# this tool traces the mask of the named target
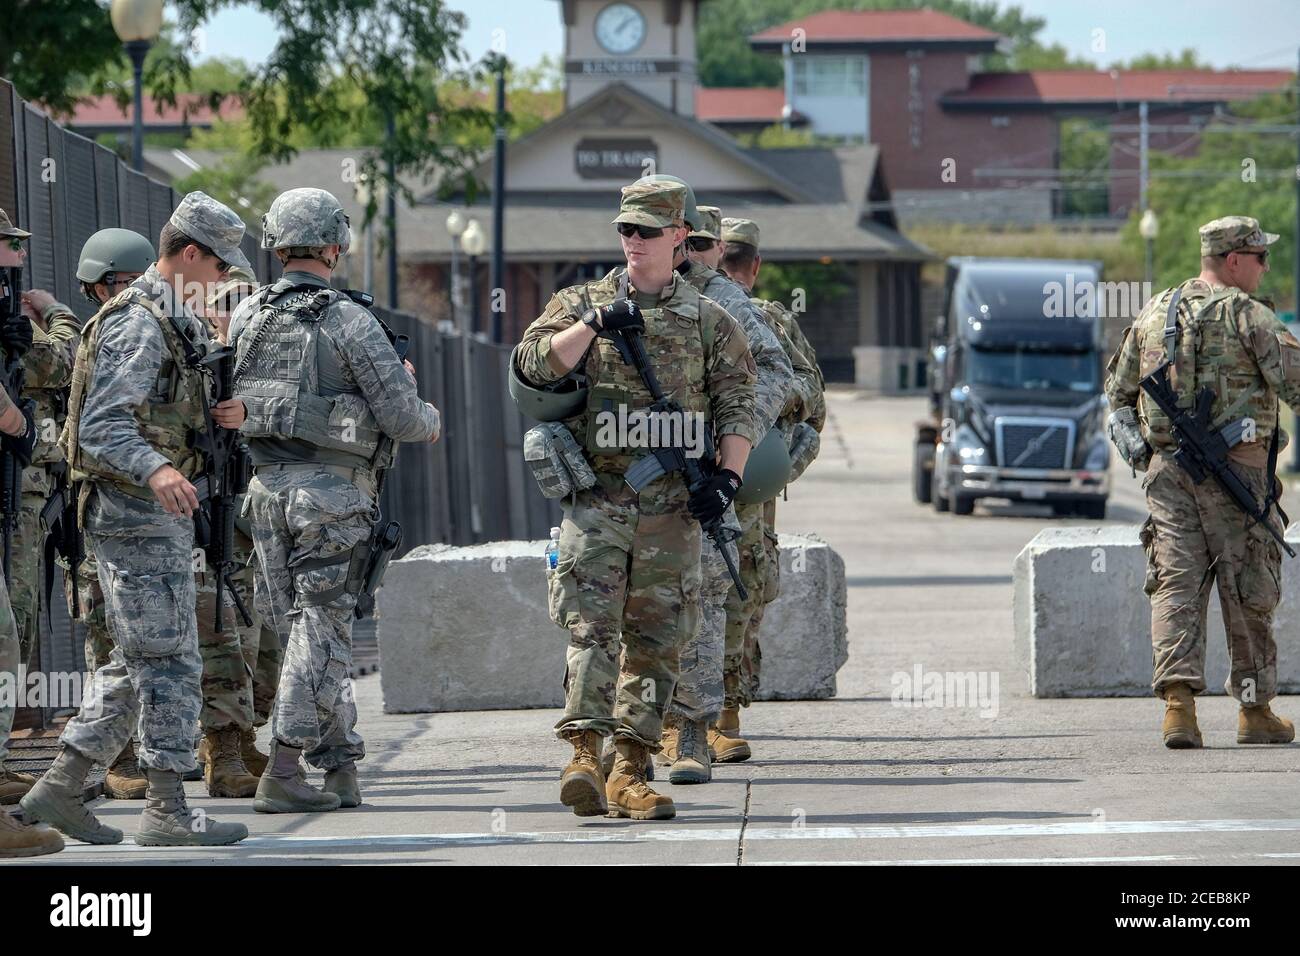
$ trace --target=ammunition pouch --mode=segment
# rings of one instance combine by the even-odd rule
[[[525,434],[523,442],[523,455],[544,497],[551,499],[563,498],[594,486],[596,482],[596,475],[567,427],[558,421],[535,426]]]
[[[1111,413],[1107,419],[1107,432],[1121,458],[1135,471],[1145,471],[1151,461],[1152,449],[1143,437],[1132,406],[1125,406]]]
[[[361,619],[374,612],[375,593],[381,584],[388,565],[402,541],[402,531],[399,522],[380,519],[373,527],[370,535],[351,549],[337,554],[303,561],[293,566],[294,572],[332,567],[346,563],[348,567],[347,575],[341,584],[320,593],[297,596],[296,606],[303,607],[328,605],[348,593],[356,598],[354,617]]]
[[[806,469],[818,455],[820,450],[820,437],[818,432],[806,422],[798,422],[792,430],[790,446],[791,470],[789,481],[792,482],[801,476]]]

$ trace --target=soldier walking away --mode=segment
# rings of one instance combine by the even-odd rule
[[[69,507],[64,517],[72,526],[62,529],[69,550],[76,554],[75,563],[70,554],[60,553],[58,561],[65,571],[65,592],[70,616],[85,628],[85,658],[87,672],[92,674],[108,663],[113,645],[105,614],[105,604],[94,556],[76,527],[76,503],[65,472],[62,479],[62,488]],[[153,245],[143,236],[128,229],[108,228],[92,234],[82,248],[76,273],[83,295],[98,307],[123,290],[147,271],[157,258]],[[104,793],[115,799],[145,799],[147,779],[137,760],[134,736],[109,764],[104,780]],[[64,395],[63,406],[65,415],[67,401]]]
[[[27,255],[23,244],[31,234],[15,227],[4,210],[0,209],[0,342],[7,357],[21,358],[32,343],[31,324],[21,305],[21,272]],[[0,858],[38,856],[60,851],[64,844],[59,834],[45,827],[26,825],[4,809],[0,809]],[[20,407],[6,387],[0,385],[0,441],[8,452],[30,461],[36,439],[36,427],[30,406]],[[10,604],[9,591],[0,574],[0,674],[8,675],[13,687],[23,686],[18,677],[24,658],[14,612]],[[5,765],[17,701],[0,699],[0,804],[12,804],[29,792],[36,782],[33,777],[8,770]]]
[[[194,615],[193,514],[201,506],[195,484],[203,464],[193,440],[213,427],[238,428],[243,408],[233,400],[208,409],[205,378],[197,363],[211,347],[203,323],[191,310],[231,266],[249,267],[238,247],[245,226],[234,212],[199,191],[183,198],[160,234],[158,262],[87,321],[79,347],[62,445],[74,479],[82,482],[78,503],[88,547],[94,551],[114,645],[108,663],[97,671],[86,690],[80,712],[67,723],[54,764],[21,802],[25,813],[87,843],[118,843],[123,832],[102,824],[82,803],[85,780],[93,761],[106,763],[120,754],[137,725],[148,787],[136,843],[151,846],[225,845],[247,837],[245,825],[221,823],[187,806],[181,775],[195,768],[193,747],[200,705],[200,661]]]
[[[627,272],[559,291],[527,330],[511,361],[512,391],[523,408],[576,373],[587,385],[552,433],[552,440],[570,448],[585,479],[564,504],[557,565],[550,579],[549,607],[553,622],[569,630],[565,710],[555,732],[573,745],[573,759],[562,771],[560,797],[579,817],[609,813],[636,819],[663,819],[675,815],[673,801],[646,785],[646,758],[659,750],[663,719],[678,676],[679,654],[698,626],[701,525],[715,526],[736,493],[754,435],[754,361],[742,332],[723,308],[700,294],[673,266],[675,252],[685,239],[686,187],[676,182],[642,181],[624,188],[616,223],[627,263]],[[604,433],[601,412],[642,414],[652,405],[652,396],[641,376],[619,351],[627,334],[644,337],[662,392],[718,438],[721,464],[692,491],[679,471],[666,472],[635,491],[625,473],[649,451]],[[614,735],[616,759],[608,781],[599,761],[603,737]],[[625,655],[621,676],[619,663],[620,640]]]
[[[322,189],[298,188],[279,195],[263,219],[262,248],[274,250],[286,269],[281,279],[246,299],[231,317],[230,340],[236,350],[235,393],[248,410],[243,429],[255,469],[247,494],[259,567],[254,596],[259,611],[287,644],[272,719],[271,754],[256,791],[254,809],[266,813],[327,811],[361,804],[356,762],[364,756],[350,680],[352,626],[359,595],[376,583],[367,571],[376,556],[379,474],[391,465],[395,441],[436,442],[441,429],[438,409],[418,397],[413,369],[399,358],[385,326],[351,295],[329,288],[329,277],[350,244],[349,221],[337,199]],[[299,757],[325,772],[324,791],[313,788],[299,772]]]
[[[1278,399],[1300,409],[1300,344],[1275,315],[1269,303],[1253,296],[1268,268],[1269,248],[1279,236],[1263,232],[1254,218],[1230,215],[1200,227],[1201,274],[1155,296],[1134,321],[1109,364],[1106,392],[1113,410],[1108,425],[1121,457],[1146,473],[1143,484],[1150,513],[1140,532],[1148,563],[1145,587],[1152,606],[1153,691],[1167,702],[1162,732],[1167,748],[1202,747],[1193,696],[1205,690],[1206,613],[1211,582],[1217,582],[1231,665],[1225,688],[1240,704],[1237,739],[1239,744],[1288,743],[1294,738],[1293,722],[1274,714],[1268,705],[1277,692],[1276,651],[1271,622],[1279,599],[1280,552],[1272,515],[1281,488],[1275,476],[1277,453],[1285,441],[1278,422]],[[1180,416],[1209,409],[1203,419],[1184,425],[1216,440],[1225,480],[1244,486],[1245,506],[1255,508],[1259,520],[1249,514],[1217,479],[1193,475],[1180,464],[1191,451],[1168,411],[1155,402],[1149,388],[1167,374]]]

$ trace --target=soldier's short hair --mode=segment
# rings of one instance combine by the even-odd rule
[[[274,249],[275,254],[282,265],[286,263],[291,259],[315,259],[327,265],[333,265],[325,254],[325,246],[291,246]]]
[[[738,270],[747,270],[752,268],[758,257],[758,248],[746,242],[725,242],[721,262],[725,271]]]
[[[211,248],[187,235],[169,222],[161,228],[159,239],[159,259],[169,258],[180,254],[187,245],[195,245],[203,255],[217,257],[215,252]]]

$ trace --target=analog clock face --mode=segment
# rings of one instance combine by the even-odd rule
[[[617,2],[611,4],[600,11],[595,20],[595,35],[601,46],[610,54],[627,54],[637,49],[645,39],[646,31],[646,19],[640,11],[628,3]]]

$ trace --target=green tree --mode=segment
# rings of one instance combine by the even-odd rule
[[[1111,69],[1140,70],[1190,70],[1213,69],[1212,65],[1200,60],[1194,49],[1185,48],[1179,54],[1167,53],[1147,53],[1134,57],[1126,63],[1121,61],[1111,65]]]
[[[1232,106],[1225,120],[1212,124],[1202,135],[1199,152],[1193,157],[1180,157],[1152,152],[1149,203],[1160,219],[1160,232],[1154,246],[1155,288],[1164,288],[1199,272],[1199,225],[1225,215],[1247,215],[1258,219],[1265,230],[1281,234],[1281,240],[1271,247],[1271,269],[1260,289],[1261,294],[1274,296],[1280,305],[1293,306],[1296,298],[1293,273],[1296,158],[1294,136],[1250,130],[1248,123],[1293,123],[1296,109],[1295,93],[1287,91]],[[1122,240],[1132,251],[1141,252],[1144,242],[1136,230],[1140,212],[1136,210],[1122,231]]]
[[[1083,118],[1071,118],[1060,121],[1060,173],[1063,192],[1062,211],[1065,216],[1105,216],[1109,210],[1110,135],[1107,121]]]
[[[22,97],[43,103],[55,110],[66,112],[73,108],[79,92],[91,76],[115,60],[125,65],[127,61],[109,21],[107,7],[92,0],[0,0],[0,75],[11,80]],[[58,37],[58,43],[50,43],[50,37]]]

